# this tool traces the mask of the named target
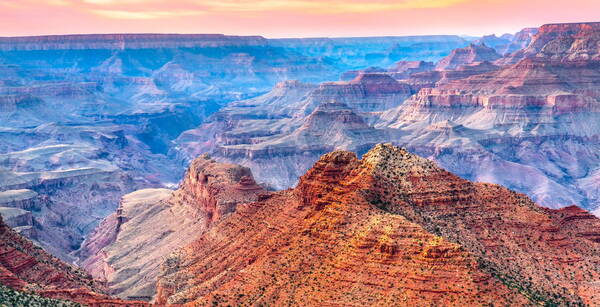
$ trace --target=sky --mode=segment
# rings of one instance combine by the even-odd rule
[[[114,33],[221,33],[231,35],[261,35],[269,38],[286,37],[323,37],[445,34],[474,35],[513,33],[525,27],[536,27],[547,23],[600,21],[600,0],[372,0],[255,0],[251,1],[231,0],[0,0],[0,36],[15,36],[61,34]]]

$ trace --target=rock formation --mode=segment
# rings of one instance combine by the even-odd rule
[[[158,303],[198,305],[222,304],[281,305],[398,305],[409,304],[474,305],[499,304],[518,305],[541,304],[592,304],[597,301],[599,273],[596,230],[600,220],[579,209],[550,210],[539,207],[525,196],[496,185],[469,182],[439,168],[432,162],[390,145],[377,145],[359,160],[354,153],[339,151],[324,155],[302,178],[296,188],[275,193],[237,207],[235,212],[217,222],[194,242],[170,255],[164,262],[158,285]]]
[[[171,252],[192,242],[212,224],[235,211],[236,207],[242,203],[255,201],[266,191],[255,183],[249,169],[235,165],[218,163],[206,156],[202,156],[192,162],[179,188],[175,191],[166,189],[146,189],[125,195],[117,211],[105,219],[84,243],[78,255],[81,260],[79,264],[96,278],[106,282],[111,294],[127,299],[150,301],[154,297],[157,278],[162,260]]]
[[[453,50],[451,54],[444,58],[439,61],[436,66],[436,70],[452,70],[462,65],[478,63],[486,61],[491,62],[498,60],[501,56],[492,48],[482,45],[471,44],[467,47]]]
[[[17,297],[21,297],[25,294],[19,294],[19,291],[34,293],[40,296],[56,299],[71,301],[90,306],[148,306],[142,301],[124,301],[112,298],[103,293],[104,289],[103,285],[95,281],[88,275],[82,271],[48,254],[39,247],[19,235],[3,222],[0,217],[0,284],[14,290],[12,291],[2,289],[2,296],[7,295],[6,300],[10,301]]]
[[[435,66],[433,62],[417,61],[399,61],[392,67],[387,70],[388,74],[395,79],[400,80],[408,79],[412,74],[422,72],[434,70]]]

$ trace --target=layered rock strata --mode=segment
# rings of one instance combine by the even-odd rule
[[[197,305],[220,304],[383,305],[422,304],[467,305],[505,304],[512,305],[547,304],[593,304],[598,302],[597,289],[600,269],[595,251],[599,244],[594,234],[600,220],[581,210],[565,209],[558,211],[540,208],[525,196],[496,185],[472,183],[437,167],[434,163],[391,145],[377,145],[360,160],[351,152],[336,152],[325,155],[303,176],[295,189],[278,192],[238,207],[230,216],[217,222],[194,242],[169,256],[164,263],[158,286],[158,303]]]

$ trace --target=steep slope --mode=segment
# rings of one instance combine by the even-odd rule
[[[165,189],[146,189],[125,195],[116,213],[106,218],[85,242],[78,255],[81,260],[80,265],[96,278],[107,282],[111,294],[128,299],[151,300],[155,294],[156,278],[159,272],[159,266],[165,256],[173,251],[190,243],[198,237],[208,226],[234,211],[238,204],[256,200],[266,190],[256,185],[249,170],[240,166],[217,163],[206,156],[193,160],[179,189],[174,191]]]
[[[525,305],[539,303],[592,303],[600,301],[596,294],[600,269],[596,252],[599,243],[592,234],[600,224],[598,219],[582,211],[574,213],[542,209],[524,196],[495,185],[472,183],[444,171],[431,162],[390,145],[378,145],[359,160],[354,153],[336,152],[325,155],[303,176],[295,189],[274,193],[269,198],[239,206],[234,214],[218,222],[195,242],[171,255],[164,263],[158,289],[158,301],[194,305],[223,304],[308,305],[422,305],[485,305],[490,304]]]
[[[22,237],[5,224],[0,217],[0,284],[16,291],[33,292],[38,295],[50,298],[72,301],[91,306],[147,306],[142,302],[117,300],[103,294],[103,286],[95,281],[88,275],[72,266],[67,264],[48,254],[39,247]],[[9,295],[8,301],[25,296],[18,292],[2,290],[2,295]],[[30,300],[35,298],[27,298]]]

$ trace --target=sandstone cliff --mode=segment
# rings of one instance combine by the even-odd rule
[[[200,235],[212,224],[233,212],[239,204],[257,200],[260,195],[266,191],[255,183],[249,169],[234,165],[217,163],[204,155],[192,162],[178,190],[156,189],[141,190],[124,196],[117,211],[105,219],[84,243],[79,253],[80,265],[96,278],[106,282],[111,294],[128,299],[151,300],[155,294],[155,287],[160,265],[164,257],[173,251],[190,243]]]

